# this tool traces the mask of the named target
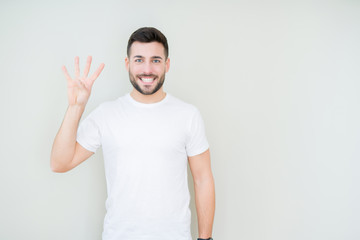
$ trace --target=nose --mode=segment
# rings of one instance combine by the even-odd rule
[[[152,72],[151,62],[147,61],[144,63],[144,70],[143,68],[144,74],[150,75],[148,74],[151,74]]]

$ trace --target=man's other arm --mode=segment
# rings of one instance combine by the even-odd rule
[[[202,153],[188,158],[189,163],[192,175],[194,180],[195,196],[196,208],[197,212],[198,224],[198,230],[199,238],[207,238],[212,237],[212,231],[215,209],[215,187],[214,180],[211,168],[210,155],[209,149]]]

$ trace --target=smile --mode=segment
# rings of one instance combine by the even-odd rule
[[[154,81],[156,79],[154,78],[140,78],[140,80],[146,83],[150,83]]]

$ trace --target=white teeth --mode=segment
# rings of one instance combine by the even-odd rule
[[[140,79],[144,82],[150,82],[154,81],[154,78],[142,78]]]

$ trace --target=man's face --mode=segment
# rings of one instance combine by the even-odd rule
[[[142,94],[146,95],[150,95],[155,93],[161,88],[163,84],[165,79],[165,75],[169,68],[169,59],[165,59],[164,47],[161,43],[157,42],[144,43],[135,41],[132,45],[130,49],[130,56],[125,59],[127,69],[129,73],[129,77],[132,84],[135,89]]]

